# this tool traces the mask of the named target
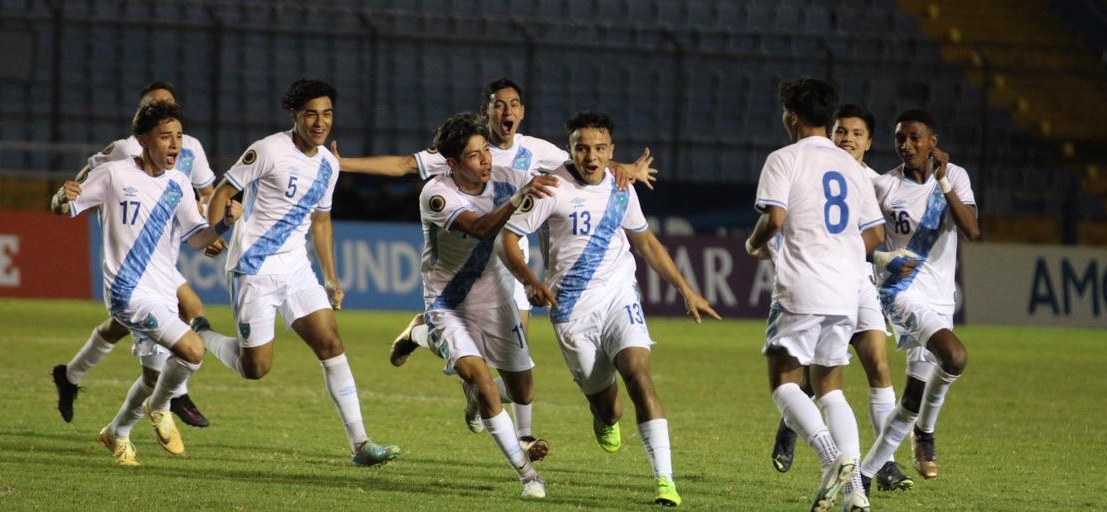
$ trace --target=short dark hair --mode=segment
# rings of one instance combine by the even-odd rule
[[[872,113],[862,106],[855,104],[842,104],[835,113],[834,118],[837,120],[844,118],[860,118],[865,122],[870,138],[872,138],[875,124],[875,119]]]
[[[837,94],[833,86],[822,80],[811,78],[801,78],[782,82],[779,87],[779,96],[784,108],[794,113],[805,126],[829,126],[838,103]]]
[[[574,131],[584,128],[593,128],[606,130],[610,136],[614,137],[614,122],[606,112],[590,110],[585,110],[577,113],[566,122],[565,126],[570,138]]]
[[[132,126],[132,133],[137,136],[144,135],[167,119],[175,119],[183,123],[183,113],[181,107],[174,103],[166,101],[155,101],[140,107],[134,118]]]
[[[922,123],[928,127],[932,133],[937,134],[936,124],[932,115],[926,110],[919,108],[910,108],[900,113],[895,122],[897,125],[904,122],[909,122],[913,121]]]
[[[176,97],[175,91],[173,85],[167,81],[158,80],[151,82],[142,89],[139,96],[139,101],[152,91],[159,90],[166,90],[175,97]]]
[[[299,110],[308,102],[313,99],[326,96],[331,100],[332,104],[336,103],[337,95],[336,91],[332,85],[327,82],[321,80],[301,78],[292,83],[288,89],[282,100],[282,106],[287,110]]]
[[[526,104],[523,100],[523,92],[518,84],[509,78],[504,77],[493,81],[486,85],[483,91],[481,102],[482,107],[488,104],[491,98],[497,91],[508,88],[514,89],[520,97],[520,104]]]
[[[474,135],[480,135],[487,140],[489,136],[487,124],[474,114],[469,112],[463,112],[452,116],[436,129],[433,145],[443,157],[459,159],[470,139]]]

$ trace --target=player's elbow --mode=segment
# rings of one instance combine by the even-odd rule
[[[969,226],[968,229],[963,229],[962,232],[965,238],[970,241],[976,241],[981,240],[982,234],[978,226]]]

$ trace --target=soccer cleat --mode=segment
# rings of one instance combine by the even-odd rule
[[[411,331],[415,326],[423,324],[423,317],[421,314],[415,316],[408,325],[392,343],[389,359],[393,366],[398,367],[404,365],[411,354],[420,346],[414,342],[411,337]]]
[[[854,492],[843,494],[842,512],[871,512],[871,505],[867,496],[864,492]]]
[[[834,506],[836,499],[842,488],[851,478],[852,473],[856,468],[856,464],[848,456],[840,455],[838,460],[823,469],[822,478],[811,505],[810,512],[827,512]]]
[[[541,461],[548,455],[549,449],[549,445],[547,441],[530,436],[524,436],[519,438],[519,442],[522,449],[527,452],[528,457],[531,462],[537,462]]]
[[[653,503],[665,506],[676,507],[680,505],[682,501],[676,489],[675,484],[670,478],[662,476],[657,478],[657,494]]]
[[[466,405],[464,415],[466,423],[470,431],[474,433],[479,433],[484,431],[484,426],[479,411],[479,398],[477,388],[463,381],[461,383],[466,400]]]
[[[140,465],[136,457],[136,451],[128,436],[116,436],[110,430],[110,426],[106,426],[100,432],[98,438],[99,442],[105,446],[112,454],[117,464],[123,466],[136,466]]]
[[[64,364],[53,366],[52,373],[53,380],[57,390],[58,396],[57,408],[65,422],[71,422],[74,414],[73,408],[73,404],[81,388],[69,382],[66,373],[67,368]]]
[[[872,478],[861,474],[861,478],[864,492],[866,496],[871,496],[871,486]]]
[[[195,427],[202,428],[210,426],[209,420],[202,414],[191,400],[188,394],[184,394],[170,399],[170,411],[177,415],[185,424]]]
[[[934,434],[923,432],[916,427],[912,431],[911,442],[915,469],[926,479],[934,479],[938,477],[938,465],[936,459],[935,451]]]
[[[153,426],[158,443],[168,452],[174,455],[180,455],[184,453],[184,444],[170,412],[166,410],[157,411],[150,409],[149,402],[149,398],[143,402],[143,409],[144,413],[151,422]]]
[[[373,466],[382,465],[398,458],[402,453],[400,447],[396,446],[391,446],[379,445],[369,442],[365,442],[360,445],[352,456],[352,463],[361,466]]]
[[[882,491],[904,490],[904,491],[912,489],[914,484],[913,480],[902,472],[897,464],[893,461],[888,461],[873,477],[877,484],[877,488]]]
[[[594,418],[593,428],[596,439],[602,449],[610,453],[615,453],[621,448],[621,434],[618,422],[613,425],[609,426],[605,424],[598,419]]]
[[[536,474],[532,477],[522,479],[523,490],[522,491],[522,498],[527,499],[541,499],[546,497],[545,480],[540,476]]]
[[[794,450],[797,434],[785,422],[783,418],[780,421],[776,435],[771,457],[774,468],[779,472],[784,473],[790,470],[794,457]]]
[[[190,328],[194,331],[198,333],[205,330],[212,330],[210,323],[205,317],[201,316],[197,316],[189,322]]]

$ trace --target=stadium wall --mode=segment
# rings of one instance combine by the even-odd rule
[[[962,245],[958,317],[975,324],[1054,325],[1101,328],[1107,327],[1107,254],[1099,250],[1074,247],[1003,244],[966,244]],[[0,297],[77,298],[102,299],[101,244],[97,217],[89,214],[84,222],[42,213],[0,211]],[[422,289],[419,271],[422,246],[421,228],[416,224],[335,221],[335,246],[339,277],[346,292],[345,308],[391,310],[417,310],[422,308]],[[771,297],[773,275],[771,263],[755,261],[744,253],[738,238],[698,236],[660,236],[679,268],[725,318],[765,318]],[[227,304],[229,296],[222,272],[224,256],[212,259],[183,246],[178,267],[207,304]],[[644,307],[649,314],[685,316],[682,297],[639,260],[638,275]],[[530,263],[537,271],[543,267],[539,256]],[[536,245],[531,255],[541,254]]]

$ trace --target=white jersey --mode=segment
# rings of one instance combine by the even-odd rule
[[[516,133],[510,147],[505,149],[489,144],[493,166],[511,169],[527,175],[537,171],[549,172],[563,165],[570,158],[566,151],[545,140]],[[448,174],[450,170],[445,158],[437,152],[428,149],[414,154],[421,179],[427,179],[437,175]]]
[[[186,176],[194,189],[199,190],[213,184],[215,178],[202,145],[197,139],[186,134],[183,138],[181,149],[176,162],[175,168]],[[88,169],[93,169],[105,163],[141,156],[143,150],[136,137],[132,135],[125,139],[116,140],[102,151],[93,155],[88,158]]]
[[[772,299],[790,312],[800,314],[857,315],[857,290],[862,278],[861,265],[865,258],[865,248],[860,232],[882,223],[871,182],[854,158],[825,137],[811,136],[769,154],[760,176],[755,206],[763,212],[769,205],[787,209],[787,217],[781,231],[783,240],[774,261],[776,274]]]
[[[487,214],[505,202],[529,181],[530,175],[505,168],[493,166],[491,179],[479,195],[471,195],[459,190],[451,175],[438,175],[426,183],[420,195],[420,213],[425,243],[421,265],[425,304],[427,311],[499,307],[506,302],[510,302],[514,278],[494,253],[496,238],[478,240],[452,228],[453,221],[463,212],[470,211],[479,216]]]
[[[926,297],[933,306],[951,314],[955,306],[955,279],[958,239],[957,227],[948,212],[948,203],[932,174],[925,183],[920,184],[905,176],[902,165],[875,179],[875,184],[879,205],[884,214],[886,229],[885,247],[891,250],[906,248],[926,259],[909,277],[884,276],[880,289],[882,300],[909,289]],[[947,177],[957,196],[965,205],[975,205],[975,199],[967,170],[951,163],[947,167]]]
[[[144,297],[176,303],[176,294],[179,283],[176,266],[180,240],[186,240],[209,225],[200,214],[187,178],[174,168],[157,177],[150,176],[137,166],[133,158],[108,163],[98,167],[82,184],[82,192],[78,198],[70,202],[70,215],[74,216],[85,210],[99,207],[103,245],[104,298],[112,314],[123,311],[133,298]]]
[[[244,193],[242,218],[236,223],[226,262],[226,271],[247,274],[276,274],[290,272],[307,263],[306,236],[311,223],[311,214],[315,211],[330,212],[339,167],[337,158],[323,146],[318,146],[315,156],[308,157],[296,147],[291,130],[274,134],[254,143],[225,175],[228,182]]]
[[[640,232],[649,228],[634,189],[618,190],[612,175],[605,171],[604,179],[598,185],[587,185],[564,165],[549,173],[559,178],[559,187],[555,189],[553,197],[537,198],[529,196],[504,227],[517,234],[525,235],[535,232],[547,221],[549,225],[549,254],[547,281],[559,305],[550,311],[551,321],[556,324],[568,322],[579,312],[586,314],[602,301],[611,288],[634,283],[636,266],[625,230]]]

